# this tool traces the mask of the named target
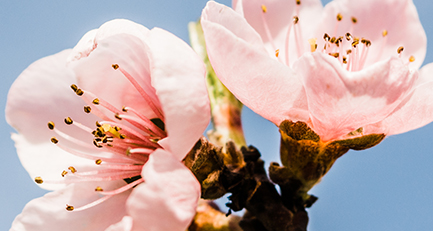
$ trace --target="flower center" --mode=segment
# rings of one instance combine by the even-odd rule
[[[315,38],[309,39],[310,49],[311,52],[319,51],[329,55],[335,57],[346,70],[351,71],[358,71],[364,68],[372,43],[368,38],[354,36],[352,35],[358,21],[357,17],[350,17],[351,25],[347,33],[336,36],[341,22],[344,19],[342,14],[338,13],[336,16],[336,21],[334,29],[331,33],[324,33],[323,37],[324,41],[324,47],[318,50],[317,39]],[[289,25],[285,38],[284,44],[276,44],[275,40],[272,35],[267,22],[265,15],[270,13],[265,5],[261,5],[261,14],[263,26],[267,39],[275,52],[275,55],[280,62],[284,63],[288,66],[290,66],[289,57],[295,54],[295,58],[300,58],[304,53],[309,52],[305,48],[301,30],[299,23],[301,19],[298,17],[301,4],[301,0],[296,0],[296,5],[293,11],[291,12],[292,20]],[[380,45],[375,47],[375,49],[380,49],[378,53],[377,58],[382,56],[384,48],[387,44],[387,38],[388,32],[386,29],[382,31],[382,40]],[[404,49],[403,47],[396,48],[398,57],[400,57]],[[290,42],[294,42],[294,51],[289,51]],[[408,63],[414,62],[416,57],[410,56]],[[280,54],[283,50],[284,54],[284,61]],[[282,47],[277,47],[277,45],[282,45]]]
[[[147,162],[149,156],[156,148],[162,148],[157,142],[166,137],[163,113],[156,95],[149,95],[127,71],[123,69],[117,64],[112,64],[113,70],[120,70],[143,98],[156,118],[149,118],[134,108],[129,106],[117,108],[103,99],[88,91],[78,88],[76,84],[71,85],[72,90],[89,105],[84,106],[84,112],[88,114],[92,113],[101,119],[95,123],[94,129],[75,121],[69,117],[63,120],[68,126],[75,126],[86,133],[91,134],[87,140],[74,134],[69,134],[58,129],[53,121],[48,121],[48,128],[57,134],[51,138],[51,142],[55,144],[62,149],[74,155],[94,161],[95,167],[90,170],[86,169],[82,171],[72,166],[62,172],[60,176],[65,177],[65,181],[46,181],[46,183],[72,183],[86,181],[106,181],[123,180],[128,184],[112,191],[106,191],[98,186],[93,190],[101,196],[98,200],[78,208],[71,205],[66,206],[67,211],[80,211],[95,206],[112,197],[128,190],[143,182],[141,175],[143,165]],[[35,182],[39,184],[44,182],[41,177],[36,177]]]

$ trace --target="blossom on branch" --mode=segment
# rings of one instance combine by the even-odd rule
[[[187,44],[168,32],[158,28],[150,30],[140,25],[127,20],[113,20],[102,25],[99,29],[88,32],[73,49],[40,59],[28,67],[18,78],[10,89],[6,110],[7,122],[19,132],[12,135],[22,164],[40,186],[53,191],[28,203],[21,214],[15,220],[10,230],[185,230],[193,219],[200,194],[200,185],[192,173],[180,162],[201,136],[210,121],[209,102],[205,84],[205,67],[201,60]]]
[[[218,77],[237,98],[254,111],[277,125],[286,120],[306,122],[320,137],[322,141],[344,139],[348,137],[378,133],[389,135],[402,133],[425,125],[433,120],[433,80],[430,76],[433,69],[432,63],[418,71],[424,60],[426,49],[426,36],[418,17],[416,9],[411,0],[395,0],[354,2],[349,0],[335,0],[323,8],[319,0],[265,0],[259,1],[233,0],[233,9],[214,2],[209,2],[203,12],[201,21],[206,41],[208,56]]]

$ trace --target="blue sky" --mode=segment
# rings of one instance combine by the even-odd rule
[[[433,189],[433,124],[405,134],[389,137],[375,148],[359,152],[351,151],[337,161],[335,165],[319,184],[311,192],[320,198],[309,211],[310,217],[309,231],[353,231],[376,230],[386,231],[431,230],[433,223],[431,216],[433,209],[433,200],[431,196]],[[198,19],[205,4],[206,0],[165,0],[87,1],[83,0],[67,1],[45,0],[47,1],[28,1],[25,5],[21,2],[3,1],[0,8],[0,77],[2,81],[0,88],[0,106],[4,109],[8,90],[16,77],[30,64],[40,58],[74,46],[84,33],[99,26],[110,19],[119,18],[127,18],[151,28],[157,26],[165,29],[187,41],[187,23]],[[5,121],[4,114],[0,113],[0,143],[2,150],[0,157],[0,171],[2,175],[0,194],[0,230],[8,230],[15,216],[19,214],[27,202],[46,193],[33,182],[19,162],[10,134],[13,130]],[[272,124],[246,109],[243,116],[247,142],[258,147],[267,163],[278,160],[279,138],[278,129]],[[433,9],[433,2],[428,0],[414,0],[428,37],[433,42],[433,17],[430,13]],[[433,62],[433,47],[429,44],[425,63]],[[218,1],[229,6],[230,0]],[[224,197],[222,203],[228,200]]]

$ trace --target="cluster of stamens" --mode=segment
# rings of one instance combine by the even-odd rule
[[[358,21],[357,17],[351,17],[351,27],[347,33],[342,36],[331,36],[327,33],[323,34],[324,46],[320,51],[338,59],[342,66],[349,71],[360,71],[365,65],[372,42],[366,38],[353,36],[351,32],[354,31],[354,28]],[[305,52],[302,39],[301,38],[301,29],[298,25],[301,19],[298,17],[299,13],[299,8],[301,4],[301,0],[296,0],[296,5],[292,14],[293,16],[288,28],[284,45],[285,62],[286,65],[290,65],[289,58],[289,54],[297,54],[298,59]],[[277,47],[272,36],[264,14],[270,13],[265,5],[261,5],[262,16],[262,20],[266,35],[268,40],[275,51],[275,55],[282,63],[284,60],[280,57],[281,49]],[[383,40],[379,47],[380,47],[379,57],[382,54],[383,48],[386,44],[388,34],[388,30],[383,30],[382,33]],[[318,47],[316,37],[308,40],[311,52],[315,52]],[[344,18],[342,14],[338,13],[336,16],[336,25],[332,34],[337,34],[338,28],[340,23]],[[296,44],[295,51],[289,53],[289,37],[292,35]],[[397,47],[397,54],[400,58],[404,49],[403,47]],[[415,62],[415,57],[411,56],[410,55],[409,62]]]
[[[143,166],[147,161],[150,154],[156,149],[161,147],[157,142],[167,136],[164,126],[164,117],[158,102],[146,92],[128,72],[120,68],[117,63],[111,66],[116,70],[120,70],[123,74],[135,88],[149,105],[156,117],[150,119],[133,108],[125,106],[119,109],[102,99],[97,97],[91,92],[81,89],[75,84],[71,85],[72,90],[85,101],[88,105],[84,107],[84,112],[88,114],[91,113],[97,115],[102,120],[95,123],[96,128],[92,129],[85,125],[75,121],[69,117],[64,119],[65,124],[71,126],[75,126],[94,137],[92,141],[90,138],[88,142],[83,141],[82,137],[74,137],[58,129],[53,121],[49,121],[47,125],[50,130],[54,131],[58,135],[51,138],[51,142],[66,151],[74,155],[95,161],[95,170],[79,172],[75,167],[71,166],[61,172],[61,176],[67,181],[45,181],[45,183],[69,183],[88,181],[103,181],[124,180],[127,184],[120,188],[110,191],[106,191],[98,185],[93,191],[104,196],[91,203],[78,208],[71,205],[66,205],[66,210],[71,211],[80,211],[95,206],[112,197],[128,190],[143,182],[141,175],[141,171]],[[39,184],[44,183],[41,177],[36,177],[35,182]],[[62,144],[63,141],[72,145]]]

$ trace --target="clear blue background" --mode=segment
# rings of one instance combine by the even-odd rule
[[[311,192],[320,198],[309,211],[310,217],[309,231],[356,231],[375,230],[386,231],[433,230],[433,200],[432,196],[433,188],[433,125],[429,126],[401,135],[389,137],[378,146],[366,151],[356,152],[352,151],[339,159],[331,170]],[[67,1],[51,0],[22,2],[1,0],[0,11],[0,100],[0,109],[5,106],[8,89],[18,75],[30,64],[40,58],[74,46],[85,32],[98,27],[106,21],[116,18],[127,18],[151,28],[157,26],[167,30],[187,41],[187,23],[198,19],[205,4],[206,0],[157,0],[93,1],[83,0]],[[10,134],[14,130],[6,124],[3,113],[0,113],[0,145],[2,149],[0,156],[0,230],[8,230],[15,216],[19,214],[27,202],[46,193],[35,184],[20,164]],[[278,160],[279,136],[277,127],[246,109],[243,116],[247,142],[258,147],[267,162]],[[433,42],[433,0],[415,0],[421,20],[429,38]],[[433,62],[433,47],[429,46],[425,63]],[[230,0],[218,1],[230,5]]]

